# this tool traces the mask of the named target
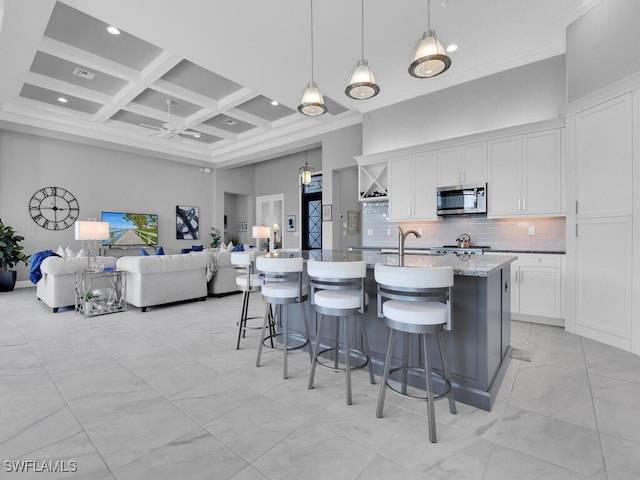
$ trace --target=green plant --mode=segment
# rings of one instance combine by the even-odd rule
[[[221,240],[221,235],[220,231],[216,228],[215,227],[211,227],[211,232],[210,234],[212,238],[210,245],[211,248],[216,248],[220,246]]]
[[[24,240],[24,237],[17,235],[13,228],[4,224],[0,218],[0,271],[7,271],[14,268],[18,263],[23,262],[27,267],[29,257],[22,252],[23,248],[19,243]]]

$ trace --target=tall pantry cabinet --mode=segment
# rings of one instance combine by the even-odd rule
[[[567,262],[570,267],[567,288],[571,293],[572,305],[568,307],[574,312],[567,317],[566,330],[635,353],[640,353],[640,317],[634,323],[634,290],[638,289],[639,274],[633,272],[638,252],[634,250],[634,215],[640,214],[634,206],[638,204],[639,186],[637,180],[638,161],[634,161],[634,149],[640,148],[640,144],[634,142],[634,111],[640,111],[639,98],[636,92],[629,92],[572,113],[567,118],[567,167],[572,184],[568,192],[567,213]]]

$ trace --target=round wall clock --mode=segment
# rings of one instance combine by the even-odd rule
[[[74,224],[79,214],[79,204],[74,195],[66,189],[58,187],[44,187],[33,194],[29,203],[29,209],[32,219],[40,226],[49,230],[62,230],[67,228]]]

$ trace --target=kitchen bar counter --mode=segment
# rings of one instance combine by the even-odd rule
[[[452,331],[445,338],[456,400],[486,410],[491,409],[510,360],[510,265],[518,257],[495,255],[487,256],[473,255],[466,261],[453,254],[428,255],[405,255],[405,264],[420,267],[452,265],[455,273],[452,300]],[[377,290],[373,269],[374,263],[399,264],[398,254],[381,254],[375,251],[355,251],[342,251],[276,252],[275,256],[302,256],[306,259],[330,261],[355,261],[364,260],[368,266],[365,286],[370,299],[368,310],[365,314],[370,347],[375,372],[381,377],[388,341],[388,330],[383,319],[377,316],[376,300]],[[336,332],[333,322],[326,322],[321,339],[323,346],[333,346]],[[424,381],[422,373],[413,371],[409,376],[409,383],[422,389]],[[411,361],[415,364],[423,364],[417,343],[412,345]],[[290,318],[289,326],[302,334],[304,330],[301,318]],[[397,336],[393,352],[402,352],[402,336]],[[394,358],[394,365],[399,365],[401,358]],[[311,330],[315,331],[316,323],[311,323]]]

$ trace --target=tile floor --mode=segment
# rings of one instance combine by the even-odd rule
[[[290,378],[283,381],[280,352],[266,351],[262,367],[256,369],[257,329],[250,332],[241,350],[235,351],[235,324],[241,302],[240,295],[150,309],[146,314],[131,306],[125,313],[85,319],[69,310],[55,314],[35,300],[35,289],[22,289],[0,295],[0,478],[167,479],[404,479],[467,479],[471,480],[556,479],[630,480],[640,478],[640,358],[550,327],[513,322],[513,360],[491,413],[458,403],[458,415],[450,415],[445,402],[436,402],[438,444],[427,442],[426,403],[388,392],[384,419],[374,417],[378,386],[369,385],[366,370],[354,375],[354,406],[345,406],[343,374],[319,367],[315,389],[307,390],[309,356],[300,350],[290,354]],[[10,473],[18,461],[34,460],[41,470],[45,461],[77,462],[75,473]],[[261,315],[260,301],[254,301],[253,311]]]

